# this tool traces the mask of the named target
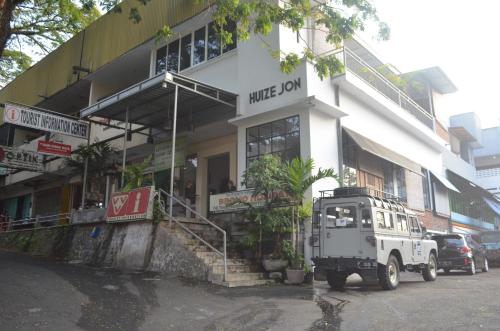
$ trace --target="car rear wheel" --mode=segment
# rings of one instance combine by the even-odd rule
[[[489,270],[489,266],[487,258],[485,258],[484,261],[484,265],[482,269],[483,272],[488,272]]]
[[[397,259],[394,255],[390,255],[388,261],[386,265],[379,264],[378,269],[378,278],[380,286],[385,290],[392,290],[396,289],[399,283],[400,275],[399,263]]]
[[[472,259],[470,263],[470,267],[472,268],[466,272],[470,275],[474,275],[476,272],[476,268],[474,259]]]
[[[337,290],[341,290],[345,287],[347,276],[347,274],[333,271],[329,271],[327,274],[327,279],[328,283],[332,289]]]
[[[425,281],[434,281],[437,277],[437,261],[436,257],[434,253],[429,254],[429,260],[427,266],[422,270],[422,274]]]

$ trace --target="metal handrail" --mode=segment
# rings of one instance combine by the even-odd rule
[[[395,85],[382,74],[372,67],[356,54],[348,48],[344,46],[343,48],[344,56],[344,67],[352,73],[364,81],[366,81],[374,88],[387,98],[394,102],[414,116],[426,125],[432,129],[434,128],[434,117],[424,109],[402,90]],[[346,54],[350,56],[353,60],[357,62],[369,71],[370,74],[374,75],[377,79],[381,80],[384,85],[390,89],[396,94],[398,101],[394,100],[379,89],[372,83],[369,82],[358,74],[355,69],[349,66]],[[412,110],[405,107],[404,103],[410,104],[417,113],[413,113]],[[419,118],[416,114],[423,116],[423,118]]]
[[[171,222],[173,221],[182,228],[200,241],[207,246],[218,255],[223,257],[224,271],[224,282],[227,278],[227,235],[225,230],[224,230],[190,207],[187,204],[176,197],[168,193],[162,189],[159,189],[160,195],[162,194],[166,196],[169,200],[173,200],[185,208],[198,217],[198,219],[203,221],[223,234],[223,252],[213,246],[190,229],[184,225],[172,215],[165,212]]]
[[[71,221],[71,213],[63,213],[59,214],[40,216],[15,220],[0,221],[0,233],[24,231],[28,229],[15,229],[12,227],[19,226],[34,225],[34,228],[45,223],[50,223],[61,220],[67,220]],[[53,226],[43,227],[46,228],[58,226],[61,225],[55,225]],[[3,231],[2,228],[6,228]]]

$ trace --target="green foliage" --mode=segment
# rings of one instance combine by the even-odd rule
[[[0,14],[6,25],[0,27],[0,84],[4,85],[14,77],[28,68],[32,62],[31,55],[43,55],[49,53],[97,18],[100,14],[95,6],[84,6],[83,1],[71,0],[17,0],[12,2],[10,6],[5,4],[0,9]]]
[[[292,242],[288,240],[286,240],[282,242],[282,251],[283,257],[287,259],[289,263],[290,268],[295,269],[295,270],[302,269],[304,266],[304,258],[297,252],[293,246]]]
[[[280,159],[273,155],[268,154],[263,156],[258,160],[252,162],[243,174],[243,178],[242,185],[253,188],[254,192],[253,191],[254,196],[263,195],[266,202],[266,207],[269,207],[271,203],[276,202],[277,198],[275,192],[282,190],[283,184],[285,180],[285,171]]]
[[[296,158],[285,164],[286,182],[284,183],[288,194],[296,203],[301,203],[307,190],[312,186],[312,184],[322,179],[329,178],[333,178],[339,181],[337,176],[332,168],[324,169],[319,168],[318,172],[314,176],[312,173],[315,167],[313,159],[304,160],[300,158]]]
[[[104,176],[104,173],[114,167],[112,162],[118,153],[115,148],[111,147],[109,143],[101,143],[96,138],[94,144],[88,145],[85,144],[79,145],[78,149],[72,154],[71,158],[65,159],[66,166],[74,169],[81,173],[84,171],[86,159],[88,159],[88,175]]]
[[[145,178],[144,173],[145,171],[151,164],[152,157],[151,156],[147,158],[141,163],[136,165],[128,165],[125,169],[124,176],[125,174],[125,185],[122,190],[122,191],[126,192],[134,189],[142,187]]]

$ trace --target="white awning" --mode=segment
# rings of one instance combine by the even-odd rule
[[[351,137],[358,146],[365,151],[375,155],[390,162],[394,163],[413,172],[414,173],[422,176],[421,167],[420,165],[401,155],[387,148],[382,145],[375,142],[347,128],[343,128],[347,134]]]
[[[447,178],[433,171],[430,171],[435,178],[442,184],[447,188],[456,192],[461,193]]]

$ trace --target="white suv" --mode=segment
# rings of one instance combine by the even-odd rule
[[[333,191],[324,191],[321,198],[315,201],[314,210],[313,239],[317,244],[313,246],[313,252],[314,272],[316,280],[327,280],[330,286],[335,289],[340,289],[344,287],[346,279],[350,274],[357,273],[366,281],[378,280],[379,284],[386,290],[392,290],[398,286],[401,271],[421,272],[425,281],[435,281],[437,274],[437,245],[435,241],[423,239],[422,229],[415,214],[393,199],[380,198],[369,194],[367,188],[340,188]]]

